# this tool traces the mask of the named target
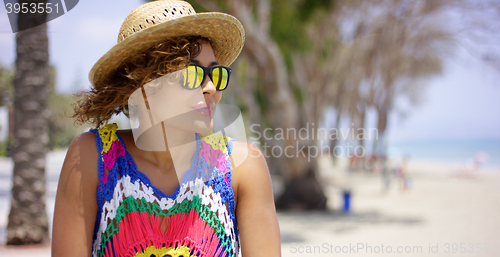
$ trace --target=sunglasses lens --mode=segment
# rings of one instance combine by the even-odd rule
[[[229,73],[227,68],[223,67],[215,67],[212,72],[212,76],[213,82],[217,90],[222,90],[226,89],[227,85],[228,85]]]
[[[182,80],[181,82],[183,87],[187,89],[195,89],[199,87],[200,87],[204,77],[204,71],[201,67],[195,66],[188,66],[187,68],[182,71]]]

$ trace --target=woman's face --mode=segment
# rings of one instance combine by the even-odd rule
[[[180,78],[183,71],[179,71],[165,75],[143,86],[144,90],[139,89],[132,95],[130,99],[143,99],[144,104],[139,102],[136,114],[139,121],[139,131],[144,131],[152,127],[161,126],[162,121],[168,134],[169,128],[190,132],[205,134],[211,131],[213,127],[213,117],[216,107],[220,100],[222,95],[222,91],[217,91],[212,81],[207,75],[201,87],[193,90],[183,88],[180,83]],[[208,68],[219,65],[216,59],[210,43],[201,43],[201,50],[198,56],[191,59],[191,64],[197,64]],[[131,114],[131,123],[133,118]]]

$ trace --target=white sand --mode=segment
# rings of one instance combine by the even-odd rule
[[[500,256],[500,170],[481,170],[475,179],[449,177],[454,164],[410,160],[408,169],[413,181],[413,187],[405,193],[399,190],[397,181],[393,180],[387,193],[382,191],[382,180],[380,176],[360,173],[350,174],[345,171],[346,162],[342,160],[336,168],[329,165],[329,159],[325,158],[321,160],[321,181],[325,183],[325,189],[329,198],[328,205],[331,211],[321,212],[312,212],[290,211],[278,213],[282,237],[282,256],[381,256],[385,255],[400,256]],[[4,246],[6,234],[5,230],[9,208],[10,173],[13,169],[10,160],[0,158],[0,247],[1,256],[50,256],[50,247],[24,247],[20,248]],[[48,166],[48,196],[47,209],[52,220],[54,197],[58,176],[65,152],[56,152],[49,155]],[[344,214],[340,211],[342,204],[341,187],[352,187],[352,206],[350,214]],[[434,248],[439,253],[430,253],[429,245]],[[465,253],[460,253],[460,246],[464,247]],[[485,247],[489,248],[490,253],[484,253]],[[383,249],[384,253],[374,253]],[[403,253],[395,254],[399,249]],[[314,253],[306,253],[307,249]]]
[[[328,205],[334,211],[309,213],[301,212],[279,212],[280,225],[282,236],[282,256],[372,256],[393,255],[401,250],[396,256],[500,256],[500,171],[488,170],[481,170],[474,179],[451,177],[452,165],[444,163],[410,161],[408,169],[413,181],[413,187],[405,192],[400,191],[397,179],[393,179],[388,192],[383,192],[382,180],[380,176],[365,174],[349,174],[345,172],[345,161],[335,169],[328,165],[329,159],[321,159],[322,181],[326,181],[326,189],[330,197]],[[350,214],[340,212],[342,203],[340,186],[350,185],[352,189],[352,210]],[[433,250],[439,253],[430,253],[429,245]],[[372,246],[371,250],[366,251],[367,246]],[[308,254],[308,249],[314,253]]]

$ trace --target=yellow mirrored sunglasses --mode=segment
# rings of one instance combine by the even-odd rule
[[[192,90],[200,87],[204,83],[207,76],[211,79],[217,91],[222,91],[227,88],[231,71],[230,67],[221,66],[217,66],[209,68],[198,65],[192,64],[185,68],[182,72],[181,84],[184,88]]]

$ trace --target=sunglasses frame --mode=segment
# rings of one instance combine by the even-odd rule
[[[213,84],[213,70],[219,68],[224,68],[228,70],[227,84],[225,88],[221,90],[214,84],[215,87],[217,91],[223,91],[228,88],[230,76],[232,71],[231,68],[224,66],[215,66],[210,68],[195,64],[190,64],[186,69],[190,66],[194,66],[199,67],[203,70],[204,74],[203,79],[199,85],[198,87],[192,87],[194,88],[185,87],[183,84],[185,83],[181,83],[181,86],[186,89],[190,90],[194,90],[200,88],[206,80],[207,74]]]

